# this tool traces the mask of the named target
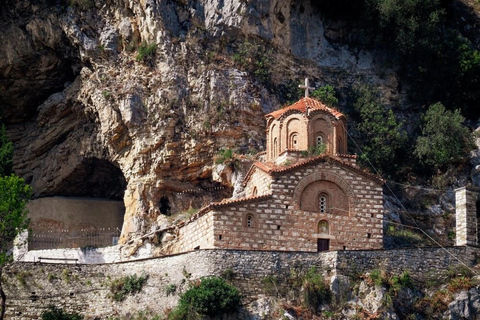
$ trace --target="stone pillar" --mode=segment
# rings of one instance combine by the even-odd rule
[[[471,188],[464,187],[455,190],[456,208],[456,246],[474,245],[478,245],[478,230],[477,211],[476,205],[478,197],[479,190]]]

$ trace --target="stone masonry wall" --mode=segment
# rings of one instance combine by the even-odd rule
[[[191,223],[186,224],[186,225],[179,229],[178,240],[174,245],[175,249],[171,252],[184,252],[191,251],[197,248],[202,249],[206,249],[213,248],[214,236],[213,223],[213,219],[214,213],[211,211],[200,217]]]
[[[456,245],[474,245],[478,244],[478,221],[476,204],[478,196],[479,190],[474,190],[463,187],[455,190],[456,216]]]
[[[220,208],[215,216],[214,229],[215,227],[214,244],[216,248],[272,250],[308,251],[313,252],[317,251],[317,239],[330,238],[330,250],[358,249],[380,249],[383,245],[383,194],[382,187],[374,180],[336,165],[326,162],[308,167],[299,168],[275,177],[272,183],[272,198],[256,202],[242,203],[235,203],[227,207]],[[308,185],[319,180],[332,182],[342,188],[346,194],[344,201],[348,212],[340,212],[334,208],[323,214],[318,211],[308,210],[301,210],[300,201],[303,191]],[[330,235],[319,234],[318,223],[322,220],[328,221],[330,228]],[[247,218],[250,214],[253,219],[253,225],[247,226]],[[309,198],[308,201],[315,202],[316,198]]]
[[[253,196],[253,191],[255,187],[257,190],[257,196],[264,195],[265,195],[271,192],[270,190],[272,179],[272,177],[266,173],[262,171],[255,167],[255,171],[251,178],[248,182],[245,188],[245,193],[246,197]]]
[[[247,303],[257,298],[259,294],[267,293],[263,279],[267,276],[273,276],[279,279],[278,287],[290,286],[289,279],[292,269],[305,270],[314,266],[328,279],[332,275],[341,274],[355,276],[378,268],[397,274],[407,270],[413,279],[423,279],[427,277],[440,277],[450,268],[457,268],[460,264],[454,257],[458,257],[468,265],[472,265],[480,254],[480,248],[454,247],[445,249],[437,248],[361,251],[334,251],[318,253],[265,251],[219,250],[201,250],[167,257],[113,264],[90,265],[15,263],[7,266],[4,271],[4,282],[7,295],[7,310],[6,319],[18,320],[37,319],[50,303],[71,312],[75,311],[85,315],[85,319],[105,319],[147,310],[160,313],[176,305],[179,293],[186,289],[188,281],[211,275],[223,275],[228,269],[233,276],[232,283],[241,289],[244,298],[243,302]],[[147,282],[141,292],[120,302],[111,301],[109,290],[110,281],[132,274],[149,276]],[[172,285],[176,287],[174,295],[167,294],[166,288]]]
[[[292,237],[307,237],[311,239],[319,237],[317,227],[319,220],[327,220],[330,226],[330,250],[355,249],[380,249],[383,245],[383,191],[381,185],[375,180],[333,163],[323,162],[314,166],[306,167],[278,176],[272,184],[272,193],[278,196],[276,203],[282,206],[293,205],[296,217]],[[340,201],[348,201],[348,212],[334,212],[339,207],[345,207],[339,203],[324,214],[300,210],[302,195],[307,186],[316,181],[329,181],[340,187],[348,198]],[[317,199],[311,199],[312,203]]]

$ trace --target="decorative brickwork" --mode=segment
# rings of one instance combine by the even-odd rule
[[[347,148],[347,142],[346,121],[344,115],[334,109],[328,107],[316,100],[306,97],[288,107],[266,115],[267,121],[267,146],[266,150],[267,160],[275,160],[280,154],[286,150],[308,150],[313,147],[325,144],[327,154],[341,154],[346,152]]]

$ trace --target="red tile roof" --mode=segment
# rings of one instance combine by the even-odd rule
[[[350,164],[335,157],[326,154],[322,154],[322,155],[315,157],[304,159],[306,160],[299,161],[289,166],[276,165],[275,163],[271,162],[255,162],[252,166],[258,168],[267,173],[271,175],[278,175],[300,168],[308,165],[315,164],[321,162],[333,162],[341,165],[348,168],[353,171],[369,178],[376,181],[381,184],[384,184],[385,181],[379,177],[371,173],[354,166]],[[250,177],[253,172],[252,168],[244,179],[244,185]]]
[[[270,113],[265,116],[268,117],[272,117],[276,119],[283,115],[285,112],[296,110],[305,113],[308,108],[312,110],[320,110],[325,111],[331,114],[338,119],[345,116],[343,114],[336,110],[332,108],[328,107],[319,101],[308,97],[306,97],[301,99],[292,105],[276,111]]]

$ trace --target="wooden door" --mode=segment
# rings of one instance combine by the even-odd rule
[[[329,239],[317,239],[317,250],[318,252],[327,251],[329,250]]]

